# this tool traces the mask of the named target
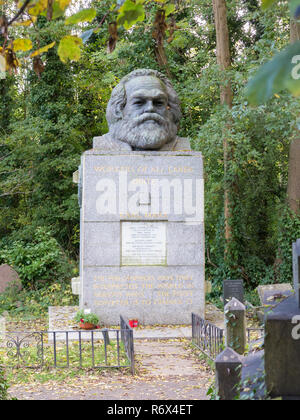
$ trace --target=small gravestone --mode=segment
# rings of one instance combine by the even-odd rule
[[[260,321],[264,323],[265,315],[269,313],[271,309],[275,307],[282,301],[290,296],[294,294],[293,288],[292,288],[291,284],[287,283],[280,284],[274,284],[264,285],[258,286],[256,290],[257,290],[262,308],[257,311],[257,315]]]
[[[226,305],[232,298],[236,298],[239,302],[244,303],[244,293],[243,280],[224,280],[223,285],[223,293],[224,305]]]
[[[293,244],[293,270],[294,286],[296,297],[296,299],[298,307],[300,307],[300,273],[299,269],[300,255],[300,239],[299,239],[294,243]]]
[[[261,304],[264,305],[270,306],[277,305],[281,300],[286,298],[292,295],[293,294],[293,290],[291,284],[287,283],[281,283],[283,284],[278,284],[262,285],[257,287],[257,290]]]
[[[20,290],[22,286],[21,285],[21,281],[19,277],[17,272],[7,264],[5,264],[0,266],[0,293],[4,293],[5,290],[10,286],[14,286],[18,289]]]

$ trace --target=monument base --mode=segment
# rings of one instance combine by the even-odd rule
[[[130,318],[138,319],[139,323],[145,325],[190,324],[192,311],[204,317],[205,308],[204,241],[204,188],[202,155],[198,152],[133,152],[120,154],[93,149],[83,154],[81,165],[81,185],[82,191],[81,218],[80,281],[80,308],[89,309],[100,317],[100,321],[112,325],[118,323],[120,314]]]

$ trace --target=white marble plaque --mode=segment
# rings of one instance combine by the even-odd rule
[[[122,266],[133,266],[162,265],[166,265],[167,256],[166,237],[166,223],[162,222],[122,222],[122,245],[121,262]]]

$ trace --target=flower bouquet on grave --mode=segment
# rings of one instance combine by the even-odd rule
[[[99,318],[96,314],[92,313],[85,313],[84,310],[79,310],[76,314],[74,318],[74,321],[79,324],[79,328],[87,330],[91,330],[99,328]]]

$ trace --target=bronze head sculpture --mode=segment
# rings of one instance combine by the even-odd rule
[[[178,127],[181,118],[180,101],[171,83],[164,75],[157,71],[148,69],[138,69],[125,76],[113,90],[107,108],[106,115],[109,128],[109,133],[103,136],[94,138],[94,147],[107,150],[125,151],[136,150],[180,150],[184,143],[185,149],[190,149],[186,140],[177,138]]]

